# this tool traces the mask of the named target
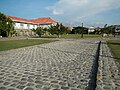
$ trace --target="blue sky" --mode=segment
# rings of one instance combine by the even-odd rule
[[[0,11],[8,15],[17,16],[17,17],[21,17],[25,18],[30,19],[41,17],[49,17],[53,15],[49,13],[51,12],[45,8],[51,5],[57,1],[55,0],[0,0]]]
[[[104,26],[104,24],[112,25],[113,24],[120,24],[120,0],[0,0],[0,12],[3,12],[4,14],[13,16],[20,17],[28,19],[31,19],[43,17],[50,17],[56,20],[57,21],[61,22],[66,25],[79,26],[82,24],[80,23],[84,23],[85,26],[94,26],[98,27],[100,26]]]

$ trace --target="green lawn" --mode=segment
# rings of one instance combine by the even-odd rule
[[[28,39],[24,39],[22,40],[10,40],[0,41],[0,51],[3,51],[13,49],[24,47],[35,45],[46,43],[52,42],[56,40],[46,40],[34,39],[30,39],[26,40]]]
[[[81,34],[66,34],[68,35],[63,35],[62,38],[74,38],[76,39],[79,38],[77,39],[81,38]],[[83,34],[83,38],[91,38],[102,37],[100,35],[88,34],[90,35],[86,34]]]
[[[81,38],[81,34],[64,34],[66,35],[62,35],[61,38],[70,39],[77,39]],[[83,34],[83,38],[92,38],[101,37],[101,35],[89,34],[90,35],[86,34]],[[59,38],[55,35],[51,35],[49,36],[41,36],[44,38]]]
[[[109,47],[110,48],[113,55],[117,60],[119,63],[120,65],[120,40],[111,40],[107,41],[107,43]]]

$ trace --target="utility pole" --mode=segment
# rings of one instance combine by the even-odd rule
[[[82,22],[82,27],[81,34],[81,38],[83,38],[83,29],[84,31],[83,27],[83,23]]]
[[[113,32],[115,38],[116,28],[115,26],[113,29],[114,34]]]

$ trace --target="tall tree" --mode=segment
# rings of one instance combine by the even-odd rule
[[[49,28],[49,31],[52,35],[55,34],[59,37],[60,37],[64,34],[67,34],[70,30],[66,27],[62,25],[62,23],[59,24],[58,22],[57,24],[53,26],[52,24]]]
[[[112,33],[115,38],[115,27],[111,27]]]
[[[109,26],[107,27],[101,28],[101,33],[103,38],[103,34],[108,34],[106,35],[113,34],[115,38],[115,26]]]
[[[14,23],[11,19],[7,18],[4,14],[0,12],[0,36],[4,36],[8,37],[9,35],[13,36],[11,35],[15,33],[14,27]]]
[[[32,30],[37,34],[38,34],[39,37],[43,37],[42,36],[45,32],[43,28],[42,27],[38,27],[35,29]]]
[[[86,31],[84,31],[88,28],[79,26],[78,27],[74,27],[74,29],[72,30],[74,34],[79,34],[86,33]]]

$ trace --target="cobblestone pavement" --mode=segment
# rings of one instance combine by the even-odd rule
[[[93,39],[83,39],[79,40],[65,40],[39,45],[23,48],[2,52],[0,52],[0,90],[85,90],[88,85],[90,78],[92,66],[95,59],[95,56],[98,45],[99,40]],[[105,90],[109,90],[111,89],[107,89]],[[99,87],[98,90],[100,90]]]
[[[69,90],[84,90],[87,86],[89,81],[89,77],[93,62],[95,53],[96,53],[97,43],[96,41],[92,41],[86,40],[87,41],[81,40],[71,40],[67,41],[62,41],[54,42],[47,44],[40,45],[23,48],[19,49],[2,52],[0,54],[0,90]]]
[[[103,41],[101,45],[101,47],[99,59],[98,75],[97,80],[98,78],[97,82],[97,86],[96,90],[120,90],[120,71],[118,71],[118,68],[115,62],[115,60],[113,56],[111,55],[110,50],[107,45],[105,41]]]

